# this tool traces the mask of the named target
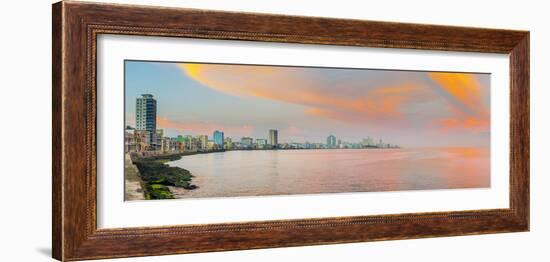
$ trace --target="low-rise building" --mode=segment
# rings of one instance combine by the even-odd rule
[[[253,139],[250,137],[242,137],[241,140],[241,144],[243,147],[243,149],[252,149],[253,145]]]
[[[255,144],[255,148],[260,149],[265,149],[267,145],[267,139],[256,139]]]
[[[125,153],[133,152],[136,152],[136,148],[134,132],[134,128],[131,127],[126,127],[124,137]]]
[[[210,147],[209,144],[208,136],[206,135],[200,135],[197,137],[198,141],[198,145],[197,150],[201,151],[202,150],[209,150]]]
[[[234,147],[233,143],[231,138],[228,137],[224,139],[224,149],[229,150],[233,149]]]
[[[151,134],[149,131],[145,130],[134,130],[134,135],[135,151],[133,152],[142,152],[151,150],[151,146],[150,142],[151,140]]]

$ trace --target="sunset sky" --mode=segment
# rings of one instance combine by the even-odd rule
[[[490,74],[454,73],[299,67],[264,66],[125,61],[125,99],[126,125],[135,126],[135,99],[142,94],[151,93],[157,100],[157,128],[164,129],[167,136],[205,134],[211,137],[214,130],[224,131],[226,137],[239,139],[243,136],[267,139],[268,129],[279,129],[279,142],[325,142],[328,135],[332,134],[343,141],[358,142],[369,136],[390,143],[408,147],[455,146],[488,146],[490,139]]]

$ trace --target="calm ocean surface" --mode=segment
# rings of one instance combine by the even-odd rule
[[[168,164],[189,170],[194,176],[193,181],[199,188],[191,191],[179,188],[172,188],[176,198],[217,197],[330,193],[441,189],[468,188],[479,188],[490,187],[490,160],[488,148],[432,148],[428,149],[353,149],[319,150],[276,150],[254,151],[233,151],[185,156]]]

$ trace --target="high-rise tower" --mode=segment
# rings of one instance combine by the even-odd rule
[[[277,147],[278,143],[278,130],[272,129],[270,130],[269,131],[269,146],[270,144],[273,148]]]
[[[157,108],[156,101],[151,94],[142,94],[142,96],[136,99],[136,130],[143,131],[148,131],[150,135],[150,142],[154,143],[156,132],[156,118]]]

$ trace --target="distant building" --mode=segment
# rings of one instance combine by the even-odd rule
[[[225,138],[224,141],[224,149],[228,149],[229,150],[233,149],[233,144],[232,139],[228,137],[229,138]]]
[[[338,147],[342,149],[347,148],[348,144],[347,142],[343,142],[340,140],[339,139],[338,146]]]
[[[125,144],[125,153],[132,152],[138,151],[136,149],[136,145],[134,133],[134,128],[127,126],[125,130],[124,142]]]
[[[200,135],[198,136],[199,144],[199,148],[196,149],[200,150],[207,150],[208,148],[208,136],[206,135]]]
[[[191,140],[190,146],[190,150],[194,151],[198,151],[202,150],[203,147],[201,146],[203,145],[201,139],[198,137],[192,137]],[[207,146],[207,141],[209,140],[206,140],[206,144]]]
[[[189,145],[188,144],[185,139],[183,140],[179,141],[178,140],[176,144],[177,148],[177,151],[182,152],[186,151],[187,150],[189,149],[185,147]]]
[[[168,137],[163,137],[161,141],[160,147],[160,151],[164,153],[171,151],[170,146],[170,138]]]
[[[235,149],[242,149],[243,147],[241,143],[242,142],[236,141],[234,142],[232,142],[232,147]]]
[[[326,140],[327,147],[330,148],[336,148],[336,137],[333,135],[329,135]]]
[[[149,131],[143,130],[136,130],[134,131],[135,151],[137,152],[141,152],[151,150],[151,139],[152,135]]]
[[[217,130],[213,132],[213,139],[214,143],[220,147],[220,148],[224,147],[224,132],[222,132]]]
[[[278,130],[272,129],[270,130],[269,131],[269,145],[270,145],[275,148],[277,147],[278,143]]]
[[[370,136],[368,137],[364,139],[363,139],[361,143],[363,147],[371,147],[375,145],[374,141]]]
[[[208,140],[206,146],[205,150],[206,149],[211,150],[217,149],[218,145],[212,140]]]
[[[266,148],[267,144],[267,139],[256,139],[255,143],[255,147],[259,149],[263,149]]]
[[[252,148],[253,143],[253,139],[250,137],[242,137],[241,139],[241,143],[244,147],[251,148]]]
[[[168,141],[168,145],[169,151],[179,151],[179,147],[180,148],[178,144],[181,142],[178,142],[177,138],[169,138]]]
[[[175,150],[182,152],[188,150],[189,150],[188,141],[187,137],[181,136],[183,135],[178,135],[172,145],[173,146],[175,146]]]
[[[155,131],[154,138],[153,136],[154,141],[152,144],[153,150],[158,151],[162,151],[162,147],[164,135],[164,130],[160,129],[158,129]]]
[[[141,131],[148,131],[151,135],[149,139],[151,144],[156,144],[156,124],[157,106],[156,101],[151,94],[142,94],[141,97],[136,98],[136,130]]]

